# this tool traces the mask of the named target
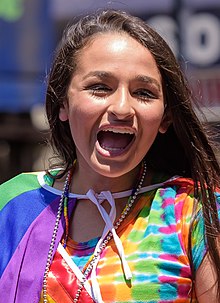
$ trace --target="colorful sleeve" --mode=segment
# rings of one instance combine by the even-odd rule
[[[192,253],[193,263],[196,271],[198,269],[207,251],[207,247],[205,239],[205,232],[204,219],[203,217],[201,208],[200,208],[197,213],[192,225]]]
[[[188,252],[189,244],[188,246],[190,228],[192,228],[191,238],[192,248],[192,256],[193,264],[196,271],[202,262],[207,251],[207,244],[205,238],[205,230],[204,219],[202,211],[201,204],[198,204],[196,214],[197,215],[193,216],[193,207],[194,201],[193,192],[190,192],[185,199],[184,205],[182,210],[183,216],[182,215],[183,220],[182,224],[183,244]],[[216,193],[216,199],[219,221],[220,219],[220,193]],[[193,223],[192,221],[193,217]]]
[[[196,270],[198,269],[207,251],[207,245],[205,237],[205,229],[204,218],[202,213],[201,206],[200,206],[196,215],[192,228],[192,252],[193,262]],[[215,193],[216,198],[218,217],[220,222],[220,193]]]
[[[3,207],[17,196],[18,196],[25,192],[39,187],[39,184],[37,180],[36,174],[32,173],[32,174],[27,173],[25,174],[20,174],[4,183],[0,185],[0,210],[4,208]]]
[[[23,174],[15,178],[0,186],[0,203],[1,207],[0,216],[0,233],[1,237],[0,254],[0,284],[1,302],[39,302],[40,292],[42,288],[42,279],[46,263],[49,246],[53,232],[56,219],[57,210],[60,202],[60,196],[43,188],[38,181],[37,174]],[[63,233],[63,224],[59,224],[56,240],[54,245],[55,249]]]
[[[35,175],[33,174],[21,174],[10,180],[0,186],[0,232],[1,236],[0,255],[0,277],[24,234],[28,227],[35,217],[36,208],[39,203],[34,203],[36,199],[30,194],[37,188],[39,188],[39,184]],[[30,201],[33,202],[34,207],[30,207]]]

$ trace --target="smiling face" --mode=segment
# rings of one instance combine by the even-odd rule
[[[161,77],[154,59],[150,52],[138,42],[126,34],[122,33],[106,33],[96,35],[81,51],[78,57],[77,66],[68,89],[68,100],[60,110],[59,118],[63,121],[69,120],[72,136],[76,146],[76,150],[79,166],[89,169],[107,177],[115,177],[120,176],[134,169],[144,157],[153,143],[158,131],[165,132],[168,124],[163,120],[164,112],[164,104]]]

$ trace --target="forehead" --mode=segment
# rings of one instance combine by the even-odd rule
[[[143,45],[137,40],[131,36],[127,33],[122,31],[117,32],[115,31],[110,31],[108,32],[103,32],[97,33],[88,38],[81,50],[80,49],[79,53],[84,53],[84,51],[88,51],[88,49],[92,47],[96,47],[99,44],[105,46],[106,48],[110,46],[111,44],[111,48],[115,50],[121,50],[125,47],[126,43],[128,46],[129,42],[134,45],[139,46],[139,48],[142,48],[148,52],[150,52],[147,47]]]
[[[128,68],[136,65],[139,68],[149,68],[159,73],[156,62],[154,58],[149,49],[142,45],[142,44],[126,33],[122,32],[108,32],[106,33],[99,33],[93,36],[89,39],[85,45],[79,52],[77,58],[77,68],[83,68],[83,66],[94,66],[101,63],[113,68],[117,66],[125,66]]]

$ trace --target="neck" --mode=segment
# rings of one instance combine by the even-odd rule
[[[100,174],[96,172],[89,167],[85,167],[79,163],[77,163],[73,175],[73,180],[71,190],[72,192],[80,194],[85,194],[89,189],[93,189],[96,193],[100,193],[102,191],[111,191],[112,193],[127,190],[133,188],[138,180],[139,175],[141,168],[141,164],[136,167],[131,171],[125,174],[118,177],[107,177]]]

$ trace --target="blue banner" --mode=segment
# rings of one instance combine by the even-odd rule
[[[29,112],[31,108],[34,104],[44,102],[45,88],[45,80],[52,51],[54,47],[52,33],[52,24],[50,16],[49,0],[1,0],[0,5],[0,112]]]

